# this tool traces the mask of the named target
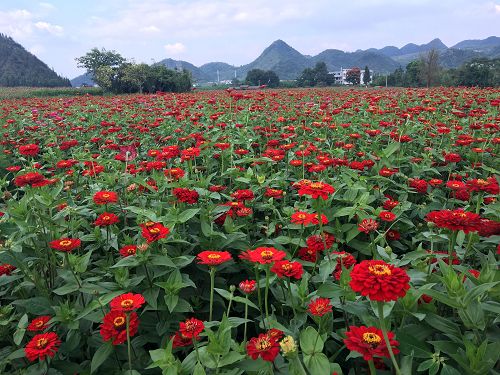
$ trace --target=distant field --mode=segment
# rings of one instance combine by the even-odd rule
[[[64,87],[58,88],[49,88],[27,87],[0,87],[0,99],[30,98],[35,97],[66,96],[72,96],[89,94],[96,95],[102,95],[104,91],[100,88],[89,87],[85,88],[68,88]]]

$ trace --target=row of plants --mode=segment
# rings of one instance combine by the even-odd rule
[[[498,167],[500,103],[496,89],[437,88],[429,89],[334,90],[330,89],[201,92],[110,97],[88,96],[2,100],[0,110],[1,139],[0,172],[0,372],[8,374],[357,374],[498,374],[500,349],[498,318],[500,311]]]

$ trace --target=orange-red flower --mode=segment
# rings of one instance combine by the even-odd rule
[[[25,145],[19,146],[18,150],[21,155],[28,156],[35,156],[39,153],[40,149],[38,145],[34,144],[29,144]]]
[[[70,252],[75,249],[79,247],[81,244],[81,240],[79,239],[67,238],[60,238],[62,239],[51,241],[49,244],[51,248],[62,252]]]
[[[185,321],[178,324],[180,325],[179,332],[186,338],[197,338],[202,331],[203,331],[205,327],[203,321],[199,320],[195,318],[190,318]]]
[[[99,226],[107,226],[115,224],[119,222],[119,220],[118,216],[112,213],[105,212],[97,217],[94,223],[94,225]]]
[[[28,343],[24,349],[25,353],[27,359],[32,362],[38,359],[42,361],[47,357],[53,358],[57,351],[61,342],[55,332],[44,333],[35,335]]]
[[[27,330],[32,332],[43,331],[49,327],[46,323],[53,317],[49,316],[40,316],[38,317],[33,319],[29,324],[27,328]]]
[[[454,210],[447,210],[433,211],[427,214],[426,219],[427,221],[432,222],[439,228],[446,228],[455,231],[463,230],[466,233],[477,231],[480,229],[481,223],[481,219],[479,215],[472,212],[465,211],[461,209]]]
[[[364,360],[371,360],[375,357],[390,357],[389,351],[384,340],[382,331],[375,327],[370,327],[362,326],[358,327],[354,326],[350,326],[348,331],[346,333],[346,338],[344,339],[344,343],[349,350],[358,352],[363,355]],[[387,333],[392,350],[395,355],[399,353],[397,347],[400,343],[394,339],[394,332],[387,332]]]
[[[365,260],[354,266],[350,274],[351,278],[350,285],[353,291],[361,293],[361,295],[366,296],[371,300],[376,301],[392,301],[404,296],[410,287],[409,284],[410,279],[405,270],[386,263],[381,260]]]
[[[110,305],[112,310],[123,311],[131,311],[135,310],[139,308],[144,304],[145,300],[141,294],[126,293],[118,296],[112,299]]]
[[[221,264],[232,260],[232,257],[230,253],[226,251],[218,251],[208,250],[202,252],[197,255],[197,260],[198,264],[202,264],[210,266],[216,266]]]
[[[110,203],[114,203],[118,202],[118,195],[116,192],[108,191],[99,191],[94,194],[93,199],[94,203],[99,204],[97,205],[102,205]]]
[[[246,347],[247,353],[251,358],[255,360],[260,357],[265,361],[273,362],[276,357],[279,353],[280,347],[278,341],[273,337],[267,333],[261,333],[258,337],[254,337],[249,340]]]
[[[137,245],[125,245],[127,246],[123,246],[119,251],[120,255],[124,257],[135,255],[137,251]]]
[[[242,253],[239,257],[254,263],[268,264],[284,259],[286,255],[286,253],[280,250],[278,250],[273,247],[260,247],[253,250],[248,250]]]
[[[303,273],[303,269],[302,265],[298,262],[294,261],[291,262],[287,260],[281,260],[275,262],[273,266],[271,267],[271,271],[276,274],[280,278],[288,277],[291,278],[300,279]]]
[[[318,297],[310,302],[308,306],[308,310],[312,315],[321,317],[322,316],[330,312],[332,312],[332,305],[330,300],[331,299]]]
[[[139,225],[142,229],[142,236],[146,239],[148,243],[158,241],[158,240],[166,237],[170,232],[169,228],[166,227],[162,224],[158,222],[151,222],[151,221]]]
[[[124,343],[127,339],[126,322],[128,313],[129,319],[129,333],[131,337],[137,333],[139,321],[138,320],[138,315],[134,312],[128,312],[116,310],[112,310],[104,316],[103,321],[100,327],[100,334],[104,341],[108,341],[113,340],[112,345],[118,345]]]
[[[326,183],[320,181],[316,182],[308,181],[307,183],[303,180],[298,182],[298,193],[300,196],[307,195],[314,199],[321,198],[324,200],[328,199],[328,196],[334,193],[335,189],[330,185]]]
[[[378,216],[382,221],[391,222],[395,220],[396,219],[396,215],[394,213],[387,211],[381,211]]]

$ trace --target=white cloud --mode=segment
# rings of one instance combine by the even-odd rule
[[[495,12],[498,14],[500,14],[500,4],[495,4],[494,9],[495,7]]]
[[[150,25],[150,26],[143,27],[139,30],[146,33],[155,33],[160,32],[160,29],[154,25]]]
[[[34,25],[37,29],[45,31],[53,35],[60,36],[64,34],[64,30],[62,26],[50,24],[50,23],[42,21],[37,21]]]
[[[176,55],[180,54],[186,50],[186,48],[182,43],[178,42],[176,42],[176,43],[164,45],[164,48],[168,55]]]
[[[26,37],[31,34],[32,30],[32,21],[33,15],[28,11],[24,9],[17,9],[10,11],[0,11],[0,30],[4,33],[16,39],[21,39]]]

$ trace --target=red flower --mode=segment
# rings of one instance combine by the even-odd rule
[[[379,225],[375,220],[371,219],[363,219],[359,225],[358,223],[358,230],[367,234],[369,233],[377,230]]]
[[[304,247],[306,248],[300,248],[298,252],[298,257],[303,260],[305,261],[312,262],[316,262],[316,260],[318,256],[318,251],[315,250],[308,247]]]
[[[121,311],[131,311],[135,310],[139,308],[144,304],[145,300],[141,294],[126,293],[120,295],[116,297],[111,300],[110,305],[112,310]]]
[[[238,190],[231,194],[232,195],[230,196],[238,201],[243,201],[252,200],[255,198],[254,194],[251,190],[245,189],[241,189],[243,190]]]
[[[46,179],[41,173],[35,172],[29,172],[25,174],[18,176],[14,179],[14,184],[19,187],[23,187],[24,186],[29,185],[33,187],[39,187],[47,185],[51,183],[51,181]]]
[[[79,247],[81,244],[81,240],[79,239],[65,238],[60,238],[62,239],[51,241],[49,244],[51,248],[62,252],[70,252],[75,249]]]
[[[466,233],[477,231],[480,229],[481,223],[481,219],[479,215],[474,213],[465,211],[461,209],[454,210],[447,210],[433,211],[427,214],[426,219],[427,221],[432,222],[439,228],[446,228],[455,231],[463,230]]]
[[[38,145],[34,144],[27,144],[29,145],[24,145],[20,146],[18,150],[21,155],[28,156],[35,156],[39,153],[40,149]]]
[[[27,359],[32,362],[38,359],[42,361],[47,357],[53,358],[58,349],[61,342],[59,339],[57,334],[53,332],[44,333],[35,335],[28,343],[25,348],[25,354]]]
[[[449,153],[444,155],[444,158],[447,163],[457,163],[461,161],[462,159],[460,155],[456,153]]]
[[[324,200],[328,199],[328,196],[334,193],[335,189],[330,185],[326,183],[322,182],[315,182],[309,181],[305,183],[304,180],[298,182],[299,189],[298,192],[299,196],[307,195],[314,199],[316,199],[320,197]]]
[[[168,178],[166,179],[174,180],[178,180],[183,177],[184,177],[185,173],[181,168],[173,168],[169,169],[165,169],[164,171],[164,175]]]
[[[173,188],[173,193],[176,197],[178,201],[183,202],[189,204],[194,204],[198,202],[199,196],[198,192],[195,190],[184,188]]]
[[[253,250],[248,250],[242,253],[239,257],[242,259],[249,260],[250,262],[264,264],[269,264],[283,259],[286,255],[286,253],[280,250],[278,250],[273,247],[260,247]]]
[[[377,301],[392,301],[404,296],[410,287],[409,284],[410,279],[405,271],[401,268],[395,267],[381,260],[365,260],[354,266],[350,274],[351,278],[350,285],[353,291],[361,293],[364,296],[368,296],[370,300]]]
[[[398,172],[400,170],[396,168],[392,169],[390,169],[384,166],[379,172],[379,175],[385,177],[389,177]]]
[[[119,222],[119,220],[118,216],[112,213],[108,213],[106,212],[100,215],[99,215],[94,223],[94,225],[99,226],[107,226],[115,224]]]
[[[137,251],[137,246],[135,245],[126,245],[119,250],[120,255],[124,257],[135,255]]]
[[[400,233],[396,230],[391,229],[386,232],[385,237],[388,240],[392,241],[396,241],[400,239]]]
[[[326,249],[332,248],[331,247],[335,241],[335,237],[331,234],[323,231],[323,235],[313,235],[309,236],[306,240],[306,243],[309,249],[311,249],[317,252],[320,252],[325,250],[325,246],[326,244]]]
[[[446,187],[452,190],[456,190],[455,191],[464,189],[467,186],[461,181],[455,180],[451,180],[446,183]]]
[[[226,251],[216,251],[209,250],[201,252],[197,256],[197,260],[198,264],[202,264],[210,266],[216,266],[232,260],[232,257],[230,253]]]
[[[166,237],[170,233],[170,229],[157,222],[151,222],[151,221],[139,225],[142,229],[142,236],[146,239],[148,243],[153,242]]]
[[[184,336],[180,331],[176,331],[174,335],[170,338],[174,340],[173,341],[172,347],[175,348],[181,347],[185,347],[193,344],[193,338]],[[194,339],[198,341],[199,340],[199,336],[194,337]]]
[[[357,262],[353,255],[344,251],[340,252],[333,252],[334,255],[337,255],[337,264],[335,269],[333,273],[333,275],[336,280],[340,280],[341,275],[343,268],[348,269],[350,269]]]
[[[0,276],[4,275],[8,276],[17,268],[14,266],[6,263],[4,264],[0,264]]]
[[[314,300],[311,301],[308,306],[308,310],[312,315],[321,317],[322,316],[330,312],[332,312],[332,307],[330,299],[318,297]]]
[[[478,234],[483,237],[489,237],[493,235],[497,235],[500,234],[500,222],[484,218],[481,219],[481,224],[479,229]]]
[[[114,203],[118,202],[118,194],[114,192],[110,191],[99,191],[94,194],[93,199],[94,203],[101,205],[110,203]]]
[[[184,322],[180,322],[180,327],[179,331],[184,337],[189,338],[197,338],[202,331],[203,331],[205,327],[203,321],[199,320],[195,318],[189,318]]]
[[[319,223],[319,218],[318,213],[312,213],[311,216],[311,224],[316,225],[320,224]],[[324,225],[328,224],[328,220],[326,216],[327,215],[321,214],[321,219],[322,225]]]
[[[466,184],[467,188],[471,191],[482,191],[494,195],[499,194],[499,186],[498,182],[495,177],[490,177],[485,180],[483,179],[475,179],[467,181]]]
[[[32,332],[43,331],[49,327],[46,323],[53,317],[49,316],[40,316],[36,318],[35,318],[31,321],[27,327],[27,330]]]
[[[396,215],[394,213],[387,211],[381,211],[378,216],[382,221],[391,222],[395,220],[396,219]]]
[[[307,225],[312,222],[311,221],[312,219],[312,215],[306,212],[301,211],[297,211],[292,214],[291,219],[292,224]]]
[[[247,353],[251,358],[255,360],[259,357],[266,361],[273,362],[276,357],[279,353],[280,347],[278,341],[268,334],[264,333],[256,337],[250,339],[246,347]]]
[[[423,194],[425,194],[427,191],[428,185],[426,181],[422,179],[409,179],[409,185],[410,187],[415,189],[418,193]]]
[[[265,196],[269,198],[279,199],[283,198],[283,190],[270,188],[268,187],[264,195]]]
[[[374,356],[381,357],[390,357],[389,351],[384,340],[382,331],[375,327],[370,327],[362,326],[358,327],[354,326],[350,326],[348,331],[345,333],[347,337],[344,339],[344,343],[349,350],[358,352],[363,355],[364,360],[372,360]],[[394,332],[387,332],[390,344],[394,354],[398,354],[399,350],[396,348],[400,343],[394,339]]]
[[[118,345],[124,343],[127,339],[126,323],[127,315],[129,315],[129,333],[131,337],[137,333],[138,327],[138,315],[134,312],[126,313],[125,311],[112,310],[104,316],[103,321],[100,327],[100,334],[104,341],[108,341],[113,340],[112,345]]]
[[[302,264],[296,261],[292,262],[285,260],[276,261],[272,267],[271,266],[271,271],[276,274],[280,278],[288,277],[291,278],[300,279],[303,273],[303,269]]]
[[[254,292],[256,289],[256,281],[254,280],[244,280],[239,283],[239,288],[243,294],[250,294]]]

